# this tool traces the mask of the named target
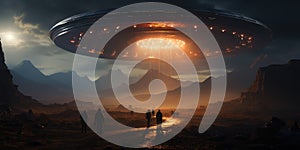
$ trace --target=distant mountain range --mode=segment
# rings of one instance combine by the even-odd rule
[[[20,90],[26,94],[29,95],[43,103],[47,104],[52,103],[64,103],[69,102],[74,100],[73,96],[72,85],[72,72],[63,72],[57,73],[50,75],[45,75],[41,72],[29,61],[25,59],[22,63],[11,69],[12,74],[14,77],[13,79],[14,83],[18,85]],[[118,89],[122,92],[118,94],[125,94],[126,96],[127,92],[122,90],[125,86],[130,88],[132,92],[136,95],[148,93],[148,85],[153,78],[163,80],[166,84],[167,90],[174,90],[180,86],[180,82],[176,79],[167,76],[154,70],[150,70],[142,77],[134,83],[129,86],[125,82],[126,76],[122,71],[118,70],[114,70],[109,72],[108,74],[102,76],[97,80],[95,82],[97,89],[102,98],[112,98],[113,94],[111,82],[111,74],[112,72],[116,74],[117,81],[116,81]],[[81,77],[75,73],[74,73],[80,81],[89,84],[94,83],[86,77]],[[166,92],[163,87],[156,87],[154,90],[155,93],[159,93]],[[185,83],[186,86],[192,83]]]
[[[41,72],[29,61],[25,59],[22,63],[11,69],[11,72],[14,77],[13,80],[16,85],[18,85],[20,90],[24,93],[31,96],[36,99],[45,104],[58,103],[63,104],[74,100],[73,96],[72,85],[72,72],[63,72],[57,73],[50,75],[45,75]],[[167,92],[167,99],[171,101],[170,105],[176,101],[170,99],[177,99],[180,95],[180,84],[179,80],[170,77],[161,73],[156,70],[150,69],[145,75],[140,78],[134,83],[129,85],[125,84],[126,76],[122,71],[118,70],[110,71],[106,74],[102,76],[97,80],[95,82],[99,95],[103,102],[109,105],[115,104],[114,98],[115,99],[112,88],[111,81],[111,72],[115,73],[116,79],[117,87],[115,91],[118,91],[118,94],[124,97],[128,96],[128,92],[124,88],[129,86],[130,90],[133,94],[137,98],[141,100],[145,100],[150,97],[149,92],[149,86],[150,82],[154,79],[159,79],[164,81],[166,88],[161,84],[153,85],[156,87],[152,89],[153,96],[159,96]],[[237,87],[232,80],[235,80],[235,77],[230,74],[228,76],[228,82],[227,97],[231,98],[237,95],[236,93],[240,93],[241,89],[237,88]],[[203,98],[200,102],[201,105],[205,105],[209,97],[210,91],[206,89],[210,89],[210,79],[203,82],[201,94]],[[74,74],[80,82],[92,85],[94,83],[86,77],[81,77],[75,73]],[[188,81],[183,82],[184,87],[181,88],[191,88],[187,91],[192,91],[194,85],[200,83],[195,83]]]
[[[14,76],[13,80],[16,85],[18,85],[20,90],[27,95],[30,95],[34,98],[45,104],[58,103],[66,103],[74,100],[73,96],[72,85],[72,72],[57,73],[50,75],[45,75],[38,70],[30,61],[26,60],[11,70],[13,76]],[[145,100],[150,97],[149,92],[149,86],[150,82],[154,79],[159,79],[165,82],[165,86],[154,85],[155,88],[151,91],[157,96],[167,92],[168,98],[169,99],[176,99],[180,94],[180,81],[163,74],[155,70],[149,70],[147,73],[129,86],[131,92],[140,100]],[[112,70],[107,74],[102,76],[97,80],[95,82],[100,98],[109,105],[114,105],[116,101],[113,92],[111,82],[111,76]],[[123,89],[129,85],[124,82],[126,78],[125,74],[119,70],[112,71],[117,75],[117,88],[118,94],[126,98],[129,94]],[[88,84],[93,84],[87,77],[80,77],[75,73],[77,79]],[[193,88],[194,84],[199,84],[186,81],[183,88]],[[170,104],[176,101],[172,100]]]
[[[193,83],[188,86],[184,87],[182,87],[178,86],[178,87],[172,90],[170,90],[165,93],[161,93],[152,95],[153,99],[155,99],[161,97],[162,97],[163,94],[166,94],[166,97],[163,104],[162,103],[162,107],[169,108],[176,108],[179,102],[181,94],[182,89],[183,90],[187,92],[183,104],[184,102],[184,107],[188,108],[189,107],[194,107],[190,105],[189,105],[188,101],[192,99],[194,97],[192,96],[195,92],[199,92],[199,91],[195,91],[197,85],[200,89],[199,97],[199,107],[201,106],[205,106],[209,103],[208,102],[210,96],[211,82],[211,78],[209,78],[207,79],[201,83]],[[149,93],[143,93],[145,94],[136,95],[136,98],[142,100],[146,100],[151,97]]]
[[[72,74],[71,72],[63,73],[59,73],[48,76],[47,76],[42,73],[29,61],[23,61],[23,62],[11,70],[13,77],[14,83],[18,85],[20,90],[24,93],[31,96],[36,99],[43,103],[58,103],[56,102],[64,103],[73,100],[71,82],[72,84]]]
[[[47,76],[43,74],[29,61],[25,61],[13,69],[9,71],[5,63],[4,56],[1,46],[0,49],[0,97],[0,105],[21,106],[16,108],[28,109],[31,108],[37,108],[41,111],[50,111],[50,107],[40,104],[36,99],[44,103],[64,103],[69,101],[73,102],[64,105],[51,105],[51,107],[55,106],[56,110],[69,108],[74,110],[75,106],[72,95],[72,72],[58,73]],[[300,78],[300,60],[290,60],[287,64],[277,65],[272,65],[260,68],[257,73],[256,78],[247,91],[243,92],[240,97],[232,101],[224,103],[222,111],[230,111],[236,113],[244,112],[248,113],[252,112],[269,113],[277,115],[286,114],[299,116],[300,96],[299,92]],[[176,107],[179,99],[181,90],[185,89],[192,94],[196,86],[200,85],[200,105],[206,105],[209,98],[211,85],[211,77],[201,83],[185,83],[183,88],[179,86],[179,81],[154,70],[150,70],[136,82],[129,85],[132,92],[135,97],[141,100],[149,99],[150,95],[148,88],[150,81],[154,78],[163,80],[166,84],[167,91],[162,87],[156,87],[156,92],[152,95],[154,98],[166,93],[166,97],[163,107]],[[99,91],[104,101],[108,103],[118,105],[113,95],[110,80],[111,71],[108,74],[100,77],[96,82]],[[125,75],[117,69],[118,79],[125,80]],[[86,77],[81,77],[77,75],[79,80],[85,82],[92,82]],[[125,86],[129,86],[121,81],[116,89],[121,89]],[[228,81],[232,80],[232,76],[229,75]],[[123,93],[125,98],[127,93]],[[23,93],[18,90],[19,88]]]
[[[18,85],[20,90],[24,93],[31,96],[36,99],[45,104],[58,103],[66,103],[74,100],[73,96],[72,83],[72,72],[61,72],[50,75],[45,75],[41,72],[29,61],[25,59],[22,63],[11,69],[12,74],[14,77],[13,79],[14,83]],[[102,76],[94,82],[99,90],[111,88],[110,79],[110,72],[106,75]],[[89,84],[91,85],[93,82],[86,77],[82,77],[75,73],[74,74],[79,82]],[[120,71],[118,70],[114,72],[119,75],[118,78],[123,82],[126,76]]]

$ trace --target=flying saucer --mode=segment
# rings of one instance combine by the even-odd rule
[[[160,22],[151,22],[133,25],[121,31],[118,31],[121,25],[109,26],[105,27],[101,32],[109,33],[110,32],[118,32],[118,34],[109,41],[104,48],[100,50],[91,45],[80,45],[80,42],[84,35],[89,34],[96,34],[96,32],[91,31],[87,32],[90,27],[100,18],[113,10],[102,10],[100,11],[85,13],[70,17],[59,22],[50,29],[50,37],[57,46],[69,52],[75,53],[78,47],[87,51],[84,55],[113,59],[117,57],[124,48],[133,43],[135,43],[139,48],[158,49],[169,49],[175,46],[181,47],[189,45],[190,49],[187,53],[193,56],[198,56],[202,54],[191,39],[176,29],[175,26],[183,26],[187,28],[192,28],[196,32],[199,27],[197,25],[187,24],[183,24],[179,22],[168,23]],[[262,49],[265,45],[271,41],[272,37],[271,30],[264,24],[258,21],[242,15],[232,13],[213,9],[203,9],[195,10],[188,10],[201,19],[212,33],[218,42],[223,54],[233,54],[242,51],[253,51]],[[129,54],[125,57],[136,57],[137,53]],[[204,54],[209,56],[214,54]]]

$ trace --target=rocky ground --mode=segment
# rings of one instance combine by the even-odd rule
[[[160,145],[153,147],[149,147],[149,149],[300,149],[300,131],[293,132],[288,128],[292,125],[292,121],[285,121],[285,125],[281,126],[279,130],[273,131],[274,121],[272,126],[269,121],[271,117],[265,116],[265,118],[258,117],[254,115],[230,114],[221,114],[218,118],[213,126],[204,134],[199,134],[197,131],[201,116],[201,113],[195,115],[187,127],[178,135],[169,141]],[[28,112],[15,114],[8,116],[2,116],[0,120],[0,148],[3,149],[126,149],[112,144],[100,138],[90,130],[86,133],[81,133],[81,126],[78,112],[74,110],[70,110],[57,114],[34,114],[33,118],[28,117]],[[131,114],[120,112],[112,112],[111,115],[121,122],[129,125],[133,123],[138,126],[142,126],[145,124],[144,115],[135,114],[134,118],[127,118]],[[270,126],[265,126],[266,122]]]

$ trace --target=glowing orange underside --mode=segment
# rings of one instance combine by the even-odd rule
[[[168,50],[173,49],[184,48],[185,44],[185,42],[179,39],[169,38],[145,38],[147,39],[142,39],[136,42],[136,45],[140,48],[150,50]]]

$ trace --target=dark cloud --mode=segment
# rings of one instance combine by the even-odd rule
[[[268,26],[273,30],[274,36],[276,38],[281,36],[285,36],[297,38],[300,31],[299,24],[300,26],[300,20],[298,16],[299,10],[300,1],[294,0],[285,1],[281,0],[276,1],[270,0],[258,0],[244,1],[236,0],[226,1],[218,0],[214,2],[216,2],[216,6],[222,8],[238,13],[240,13],[258,20],[262,22]]]
[[[159,2],[163,2],[177,5],[183,7],[189,8],[210,7],[227,10],[246,15],[261,21],[270,27],[274,32],[274,37],[283,36],[298,37],[296,33],[300,33],[300,20],[298,16],[299,12],[299,6],[300,2],[296,0],[285,1],[255,0],[248,1],[232,0],[228,1],[220,0],[208,1],[210,0],[153,0]],[[24,21],[36,24],[40,24],[44,29],[48,29],[57,22],[67,17],[84,12],[102,9],[114,8],[138,2],[147,2],[144,0],[113,0],[105,1],[87,0],[83,1],[65,0],[28,0],[24,1],[16,0],[2,0],[0,3],[0,7],[2,11],[10,11],[14,10],[16,15],[25,14]]]
[[[209,7],[226,10],[241,14],[258,20],[270,27],[273,32],[274,38],[272,42],[265,49],[248,54],[240,54],[236,60],[236,56],[226,58],[226,64],[228,68],[235,68],[232,70],[251,70],[252,73],[247,73],[250,71],[241,71],[245,77],[253,77],[253,73],[260,66],[264,66],[273,63],[284,63],[293,58],[300,58],[300,35],[300,20],[298,16],[299,12],[300,1],[294,0],[285,1],[281,0],[277,1],[265,0],[253,0],[249,1],[233,0],[226,1],[222,0],[153,0],[155,1],[168,3],[187,8],[192,8]],[[28,0],[24,1],[20,0],[1,0],[0,5],[0,18],[10,18],[24,14],[22,22],[34,25],[38,24],[41,30],[47,31],[56,23],[65,18],[80,13],[102,9],[115,8],[129,4],[139,2],[145,2],[145,0],[108,0],[104,1],[96,0],[44,0]],[[45,51],[40,51],[35,47],[35,52],[39,51],[40,55],[52,56],[60,54],[60,49],[50,48]],[[252,63],[256,65],[252,65],[252,70],[250,67]]]
[[[89,11],[93,11],[101,9],[105,9],[116,8],[130,4],[138,2],[145,2],[145,0],[132,0],[128,1],[124,0],[113,0],[105,1],[87,0],[83,1],[65,0],[42,0],[44,1],[36,0],[28,0],[24,1],[14,0],[4,0],[0,2],[0,7],[2,12],[9,11],[14,7],[15,14],[18,15],[25,14],[26,17],[24,19],[25,22],[29,22],[35,24],[39,24],[45,29],[50,29],[54,24],[63,19],[70,16]],[[178,5],[180,6],[188,4],[192,6],[194,4],[199,2],[191,0],[182,1],[164,0],[159,2],[164,2]]]

